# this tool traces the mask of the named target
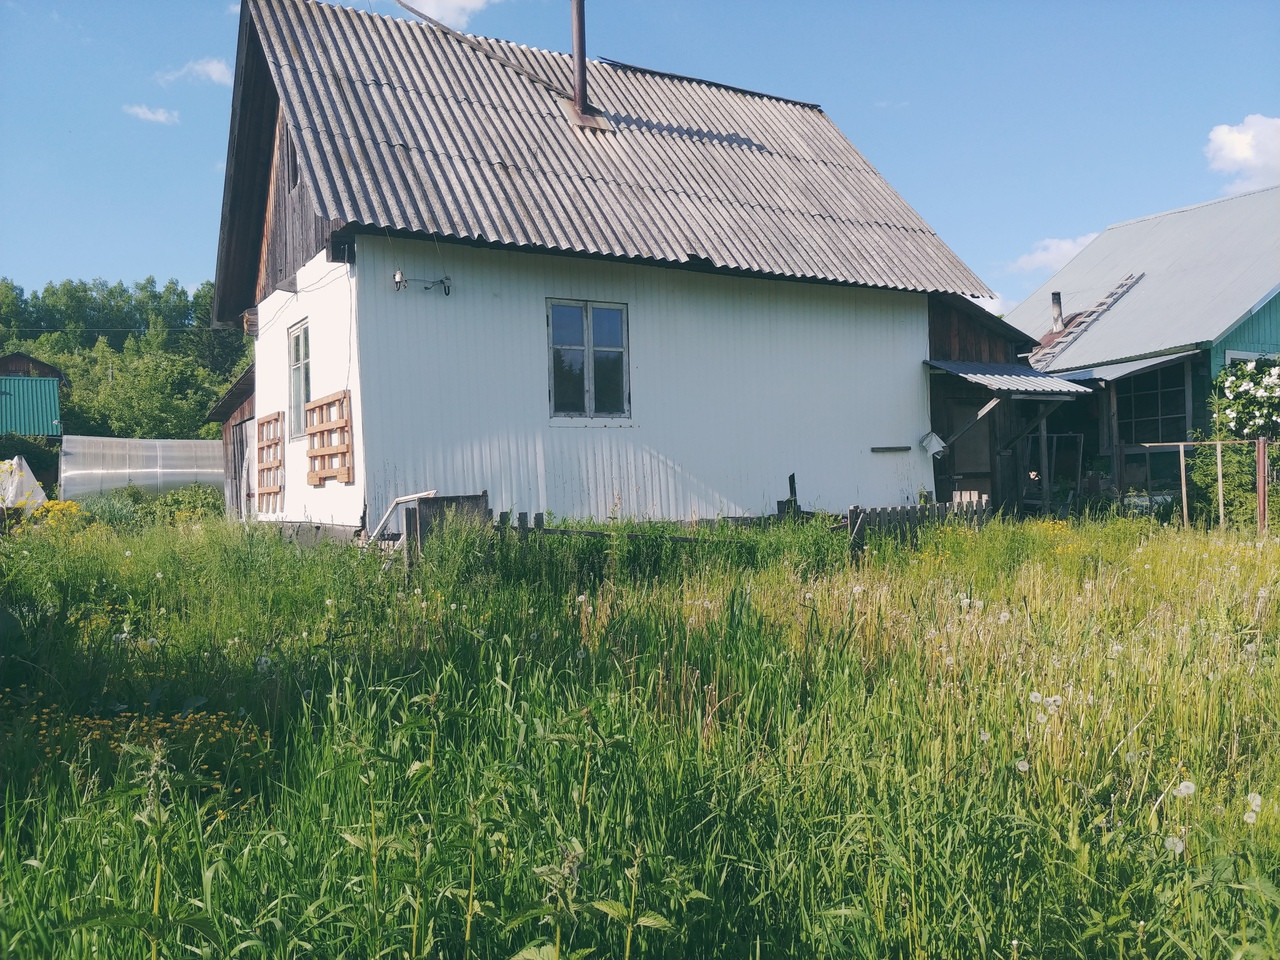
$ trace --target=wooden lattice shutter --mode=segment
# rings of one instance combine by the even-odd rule
[[[323,486],[330,478],[345,484],[354,483],[353,450],[351,424],[350,391],[342,391],[310,402],[305,406],[309,465],[307,481],[310,486]]]
[[[284,473],[283,458],[283,436],[284,416],[283,411],[257,418],[257,512],[262,513],[277,513],[282,509],[282,498]]]

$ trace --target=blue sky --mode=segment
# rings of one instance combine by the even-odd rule
[[[1089,236],[1113,223],[1280,181],[1280,1],[1044,2],[805,0],[587,0],[587,54],[820,103],[845,134],[969,265],[1011,306],[1031,292]],[[0,0],[0,193],[6,229],[0,233],[0,273],[30,291],[64,279],[176,280],[191,288],[214,274],[239,13],[228,0]],[[570,49],[569,0],[415,0],[445,21],[473,32],[556,50]],[[349,5],[395,16],[411,16],[391,0],[345,0]]]

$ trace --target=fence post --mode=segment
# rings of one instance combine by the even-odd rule
[[[1260,539],[1266,538],[1268,527],[1268,441],[1266,437],[1258,437],[1255,446],[1257,486],[1257,511],[1258,535]]]
[[[1182,509],[1184,528],[1189,526],[1189,516],[1185,448],[1185,444],[1179,444],[1180,483],[1181,485]]]
[[[1219,523],[1220,529],[1225,530],[1226,525],[1225,516],[1225,504],[1222,455],[1222,440],[1217,440],[1216,445],[1217,493],[1218,497]]]

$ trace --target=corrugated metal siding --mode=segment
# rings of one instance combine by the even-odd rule
[[[1061,291],[1065,316],[1089,310],[1127,275],[1145,274],[1139,283],[1049,363],[1049,371],[1060,372],[1189,348],[1218,339],[1280,284],[1280,185],[1109,227],[1041,288],[1007,315],[1006,320],[1038,339],[1051,329],[1051,291]]]
[[[927,365],[960,376],[969,381],[999,392],[1062,394],[1086,394],[1092,392],[1090,388],[1016,364],[987,363],[964,361],[943,361],[927,360]]]
[[[1234,351],[1265,354],[1274,354],[1280,351],[1280,294],[1271,298],[1243,323],[1214,345],[1212,352],[1212,375],[1216,376],[1225,364],[1226,351]]]
[[[690,519],[761,513],[787,495],[787,474],[796,473],[802,503],[841,512],[852,502],[882,505],[914,501],[920,487],[932,487],[931,464],[916,442],[929,428],[926,371],[919,361],[927,345],[927,298],[923,295],[715,275],[419,241],[363,237],[357,248],[361,426],[370,523],[377,521],[393,498],[427,488],[448,495],[488,491],[493,508],[574,516]],[[549,416],[547,297],[626,303],[628,312],[632,417],[624,420],[567,421]],[[453,277],[451,296],[413,284],[397,293],[389,279],[397,266],[411,277]],[[871,446],[910,446],[908,453],[870,453]]]
[[[991,294],[816,107],[702,82],[595,61],[588,63],[590,100],[613,124],[609,133],[579,128],[565,120],[559,95],[493,58],[508,59],[561,91],[570,88],[569,56],[476,37],[488,55],[435,27],[302,0],[254,0],[251,10],[319,216],[371,226],[519,246],[675,263],[704,261],[716,268],[904,290]]]
[[[57,378],[17,377],[0,377],[0,434],[13,433],[25,436],[61,436],[60,409]]]

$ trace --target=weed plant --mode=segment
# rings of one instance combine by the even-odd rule
[[[454,523],[426,541],[419,562],[331,543],[300,549],[268,528],[222,523],[110,526],[81,515],[33,525],[0,542],[0,772],[0,954],[6,957],[858,957],[1280,957],[1280,669],[1277,665],[1278,542],[1168,529],[1146,520],[1008,522],[925,531],[916,548],[875,540],[859,566],[822,523],[695,531],[613,525],[607,538],[529,536]]]

